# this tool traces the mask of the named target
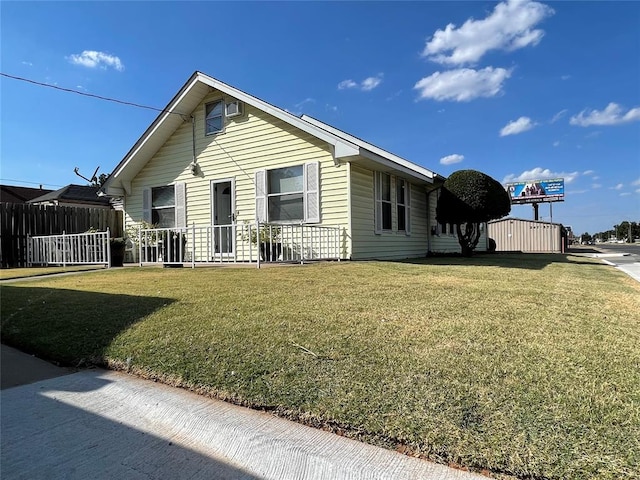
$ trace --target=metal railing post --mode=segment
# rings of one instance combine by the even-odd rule
[[[32,252],[31,239],[29,234],[27,234],[27,267],[31,267],[32,261],[31,263],[32,257]]]
[[[195,222],[193,222],[192,225],[192,251],[191,255],[192,259],[191,264],[192,262],[192,269],[195,268],[195,234],[196,236]]]
[[[62,257],[63,263],[63,268],[66,268],[66,246],[65,235],[65,231],[63,231],[62,235],[63,253],[63,259]]]
[[[106,247],[107,264],[107,268],[111,268],[112,264],[111,263],[112,259],[111,259],[110,238],[110,231],[108,227],[107,226],[106,233],[106,242],[105,249]]]
[[[260,221],[256,220],[256,230],[257,248],[258,246],[257,253],[257,267],[259,270],[260,266],[260,243],[259,226],[259,222]],[[265,255],[266,257],[266,252]]]

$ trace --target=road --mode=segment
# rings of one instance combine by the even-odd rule
[[[603,244],[596,244],[594,247],[604,253],[619,254],[629,254],[619,257],[615,257],[614,263],[621,265],[625,265],[640,262],[640,244],[636,243],[632,244],[601,243]]]

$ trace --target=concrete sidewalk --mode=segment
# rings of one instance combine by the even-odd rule
[[[121,373],[99,370],[86,370],[81,372],[3,390],[1,394],[1,470],[3,479],[81,479],[122,478],[133,479],[200,478],[223,479],[422,479],[429,480],[480,480],[486,477],[457,470],[362,443],[282,419],[269,414],[240,407]]]

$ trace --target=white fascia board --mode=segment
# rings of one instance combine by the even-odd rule
[[[302,120],[327,131],[352,143],[372,153],[376,154],[379,158],[383,158],[395,163],[400,166],[409,171],[413,171],[413,175],[418,174],[419,177],[425,177],[431,181],[436,174],[432,171],[418,165],[394,154],[362,140],[347,133],[339,130],[312,117],[303,114]],[[368,158],[375,159],[363,154]]]
[[[360,154],[363,157],[372,160],[381,165],[389,169],[400,172],[410,177],[418,179],[427,183],[433,183],[433,176],[428,176],[420,172],[413,168],[409,168],[388,159],[365,149],[361,149]]]
[[[104,192],[107,196],[116,197],[121,197],[125,196],[125,191],[123,188],[119,188],[114,186],[109,186],[104,189],[103,188]]]
[[[226,84],[204,74],[199,73],[196,79],[216,89],[248,104],[277,118],[309,134],[334,146],[334,155],[336,159],[354,156],[359,154],[359,149],[357,145],[350,141],[309,123],[294,115],[233,87]]]
[[[144,135],[136,149],[131,152],[126,160],[117,171],[113,172],[116,179],[123,172],[130,162],[140,151],[163,125],[163,123],[172,115],[178,113],[174,111],[176,107],[189,93],[198,80],[197,76],[184,90],[181,95],[172,102],[155,122],[155,124],[151,130]]]

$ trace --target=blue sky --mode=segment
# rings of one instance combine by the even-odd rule
[[[260,3],[158,2],[4,2],[0,3],[2,73],[62,87],[162,109],[196,69],[291,112],[312,116],[446,176],[459,169],[479,169],[502,182],[565,177],[565,202],[553,204],[553,220],[572,226],[576,233],[603,231],[623,220],[640,221],[640,3],[636,2],[339,2]],[[100,171],[110,173],[158,113],[1,77],[0,179],[5,184],[60,186],[84,182],[72,173],[75,166],[87,177],[100,165]],[[513,206],[512,216],[532,218],[531,206]],[[539,207],[542,219],[549,220],[548,205]]]

